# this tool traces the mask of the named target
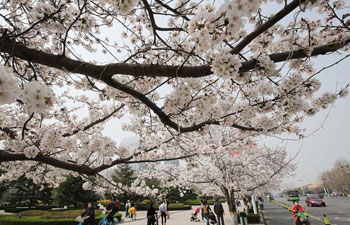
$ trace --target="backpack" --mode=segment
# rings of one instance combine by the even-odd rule
[[[204,215],[208,215],[209,214],[208,207],[209,206],[204,206],[203,209],[203,213]]]

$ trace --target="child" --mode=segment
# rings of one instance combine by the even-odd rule
[[[132,220],[136,220],[136,208],[135,208],[133,203],[132,203],[130,208],[128,209],[128,213],[129,213]]]

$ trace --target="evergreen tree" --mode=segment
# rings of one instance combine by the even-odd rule
[[[0,203],[1,201],[1,200],[8,187],[7,183],[5,182],[0,182]],[[5,171],[0,169],[0,176],[5,173],[7,172]]]
[[[135,173],[135,171],[127,164],[123,164],[125,165],[120,165],[114,172],[112,176],[112,180],[117,183],[121,183],[124,185],[130,186],[136,178]]]
[[[50,204],[52,200],[52,194],[53,188],[46,184],[35,184],[31,179],[25,178],[27,176],[23,175],[16,180],[11,182],[8,189],[6,197],[6,201],[10,202],[10,204],[17,205],[25,205],[31,207],[35,205],[40,201],[46,204]]]
[[[90,202],[96,202],[99,198],[99,197],[94,191],[90,190],[84,190],[82,186],[86,182],[80,177],[75,177],[71,175],[69,175],[64,182],[60,183],[59,187],[55,190],[54,196],[54,200],[61,206],[66,205],[73,205],[75,209],[79,207],[84,207]]]
[[[135,172],[128,164],[123,164],[119,166],[118,167],[113,173],[112,178],[112,180],[116,183],[120,183],[126,186],[131,186],[131,185],[134,181],[136,179]],[[124,192],[126,193],[121,194],[117,196],[113,196],[113,197],[118,199],[121,202],[127,202],[125,201],[130,200],[134,201],[139,198],[138,197],[138,196],[132,193]]]

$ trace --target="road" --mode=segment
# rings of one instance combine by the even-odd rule
[[[350,225],[350,198],[346,197],[325,197],[326,207],[310,207],[306,206],[305,201],[305,197],[301,197],[300,203],[303,208],[306,209],[309,215],[311,224],[314,225],[325,225],[323,216],[325,213],[327,217],[332,225]],[[275,205],[271,203],[265,202],[265,208],[264,213],[267,225],[294,225],[292,214],[291,212],[279,206]],[[275,198],[276,201],[288,204],[292,207],[292,202],[285,201],[285,198]]]

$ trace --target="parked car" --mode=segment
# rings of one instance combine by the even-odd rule
[[[310,207],[317,206],[321,206],[325,207],[326,205],[326,204],[320,197],[316,196],[308,196],[305,201],[307,205],[308,206],[312,206]]]

